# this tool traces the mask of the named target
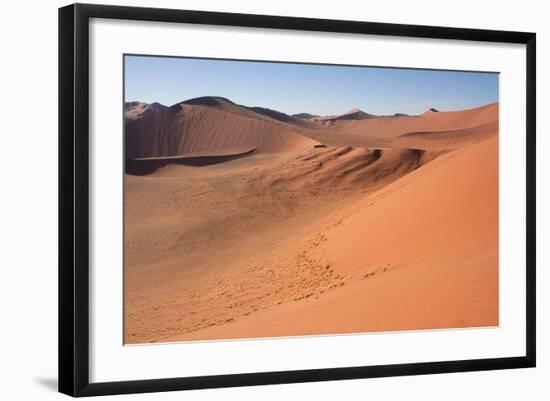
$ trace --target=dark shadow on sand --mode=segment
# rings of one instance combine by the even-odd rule
[[[165,157],[127,159],[125,163],[125,173],[132,175],[146,175],[152,173],[158,169],[167,165],[175,164],[193,166],[204,166],[222,163],[251,155],[255,152],[255,148],[242,153],[226,154],[221,154],[203,155],[197,156],[189,155]]]

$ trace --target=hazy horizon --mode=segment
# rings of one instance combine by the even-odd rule
[[[308,113],[318,115],[338,115],[357,108],[371,114],[388,115],[399,113],[418,115],[431,108],[443,111],[470,109],[499,101],[499,88],[498,73],[408,69],[404,68],[281,63],[277,62],[223,60],[127,55],[125,59],[125,101],[155,102],[168,106],[194,98],[208,96],[225,98],[240,105],[264,107],[289,114]]]

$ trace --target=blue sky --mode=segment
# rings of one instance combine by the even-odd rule
[[[203,96],[222,96],[242,105],[266,107],[290,114],[305,112],[322,115],[340,114],[354,108],[359,108],[369,113],[382,115],[397,113],[419,114],[431,107],[444,111],[470,108],[498,101],[498,73],[486,73],[343,66],[195,59],[158,57],[125,56],[125,101],[158,102],[169,106],[191,98]]]

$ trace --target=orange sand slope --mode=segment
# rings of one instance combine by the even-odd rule
[[[317,141],[304,137],[295,131],[302,128],[286,123],[266,115],[267,109],[252,110],[235,104],[226,99],[208,97],[195,99],[177,104],[171,107],[149,113],[138,119],[127,122],[125,133],[126,159],[174,156],[195,152],[218,151],[222,149],[249,148],[255,147],[258,152],[282,152],[302,147],[313,146]]]
[[[376,116],[357,110],[331,118],[308,117],[301,119],[268,109],[238,105],[224,98],[202,97],[167,107],[133,103],[127,105],[125,203],[125,343],[317,334],[498,325],[498,104],[454,112],[428,111],[420,116]]]
[[[494,137],[476,145],[450,153],[393,183],[363,200],[355,213],[325,233],[325,238],[310,257],[325,259],[328,266],[344,279],[343,284],[323,296],[316,294],[299,301],[276,306],[259,314],[254,314],[226,324],[164,339],[168,341],[340,333],[498,325],[498,138]]]

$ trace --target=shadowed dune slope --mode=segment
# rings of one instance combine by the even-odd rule
[[[383,187],[436,158],[441,152],[428,152],[416,149],[390,149],[386,150],[348,147],[324,148],[316,148],[308,150],[295,158],[278,164],[271,174],[264,176],[262,180],[269,187],[295,191],[300,190],[307,190],[312,193],[337,189],[347,191],[371,192],[376,189]]]
[[[149,113],[141,118],[127,123],[125,132],[126,150],[126,158],[162,157],[182,155],[197,152],[211,152],[216,153],[232,149],[255,148],[257,153],[275,153],[315,145],[316,141],[301,135],[295,131],[294,127],[235,104],[224,99],[216,98],[199,98],[177,104],[167,109]]]
[[[276,110],[263,107],[239,105],[226,98],[217,96],[205,96],[187,100],[173,106],[176,110],[179,105],[185,104],[188,105],[196,105],[210,107],[245,116],[255,119],[275,120],[276,121],[293,125],[299,128],[307,127],[314,128],[314,124]]]
[[[369,196],[359,203],[356,211],[323,233],[318,245],[307,252],[306,256],[322,262],[343,280],[330,293],[313,292],[310,297],[274,306],[259,313],[237,319],[228,323],[164,339],[168,341],[208,339],[344,333],[376,331],[488,326],[498,326],[498,139],[494,137],[474,145],[448,153]]]
[[[182,156],[155,157],[143,158],[127,159],[125,163],[125,170],[127,174],[136,175],[145,175],[153,173],[159,169],[168,165],[206,166],[210,165],[223,163],[229,161],[252,155],[256,150],[252,148],[250,149],[234,149],[227,151],[221,151],[217,153],[211,152],[204,152],[188,153]]]
[[[126,102],[124,106],[124,117],[126,121],[130,121],[139,119],[144,116],[153,111],[163,110],[167,109],[167,107],[157,102],[149,104],[148,103],[133,101],[135,102]]]

